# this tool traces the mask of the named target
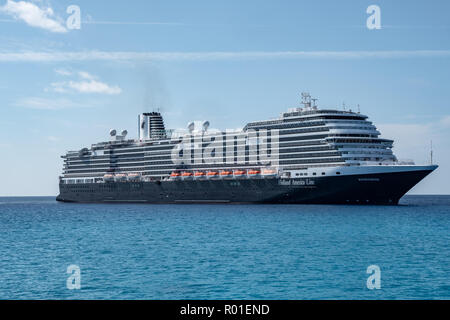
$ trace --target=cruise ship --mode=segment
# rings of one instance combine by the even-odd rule
[[[282,113],[278,118],[247,123],[242,129],[221,131],[211,129],[208,121],[190,122],[185,130],[166,130],[162,115],[158,112],[143,113],[138,116],[138,139],[129,139],[127,131],[110,130],[109,141],[101,142],[63,155],[64,163],[63,172],[59,179],[60,194],[56,197],[58,201],[70,202],[203,203],[269,203],[292,204],[371,204],[396,205],[402,196],[429,174],[436,169],[437,165],[416,165],[411,161],[399,161],[393,153],[393,140],[380,138],[380,133],[367,116],[355,111],[318,108],[315,100],[307,93],[302,93],[302,107],[292,108]]]

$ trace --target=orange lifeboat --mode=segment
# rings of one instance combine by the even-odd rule
[[[262,169],[262,172],[261,173],[263,177],[267,178],[272,177],[276,177],[277,175],[277,170],[276,170],[272,168],[265,168],[267,169]]]
[[[220,172],[220,177],[225,178],[230,177],[234,174],[233,173],[232,171],[224,170]]]
[[[241,178],[245,176],[246,175],[246,171],[244,170],[234,170],[233,174],[235,178]]]
[[[216,171],[211,171],[207,172],[207,177],[210,178],[214,178],[218,177],[218,172]]]
[[[170,179],[175,180],[179,179],[181,176],[182,175],[178,172],[172,172],[170,176]]]
[[[205,172],[198,171],[194,173],[194,177],[197,179],[201,179],[205,177],[206,173],[205,175]]]
[[[257,177],[260,175],[260,171],[258,170],[249,170],[248,173],[248,175],[250,178]]]
[[[185,179],[189,179],[193,177],[193,173],[189,172],[183,172],[181,175],[182,178]]]

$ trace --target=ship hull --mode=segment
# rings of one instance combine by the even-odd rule
[[[143,182],[123,182],[101,183],[71,184],[60,184],[60,193],[56,200],[63,202],[106,203],[130,202],[141,203],[268,203],[291,204],[367,204],[396,205],[403,195],[434,170],[437,166],[425,166],[406,170],[383,172],[376,172],[357,174],[348,174],[331,176],[300,178],[265,178],[255,179],[191,180]]]

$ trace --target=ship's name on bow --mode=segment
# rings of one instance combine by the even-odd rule
[[[283,179],[279,180],[279,185],[290,186],[308,186],[315,185],[315,181],[312,179]]]

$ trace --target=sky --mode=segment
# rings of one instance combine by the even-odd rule
[[[307,91],[317,99],[320,108],[357,109],[369,116],[385,138],[395,139],[394,151],[399,159],[414,159],[417,164],[429,164],[431,140],[433,145],[434,161],[441,167],[410,192],[418,194],[450,194],[450,142],[450,38],[450,1],[367,1],[363,0],[331,1],[271,1],[222,1],[153,1],[47,0],[25,1],[0,0],[0,166],[3,170],[0,181],[0,196],[56,195],[63,163],[60,157],[68,150],[78,150],[100,141],[107,141],[110,128],[128,130],[130,137],[137,137],[137,115],[145,111],[161,110],[168,128],[183,128],[192,120],[209,120],[213,128],[228,129],[243,127],[247,122],[277,117],[288,108],[300,106],[300,92]],[[377,5],[380,10],[380,29],[369,29],[367,7]]]

